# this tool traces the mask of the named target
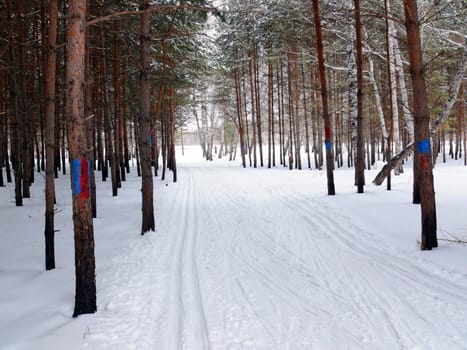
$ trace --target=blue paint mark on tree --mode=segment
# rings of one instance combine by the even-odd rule
[[[76,159],[72,161],[72,168],[73,188],[73,195],[79,195],[81,191],[80,180],[81,165],[81,161],[80,159]]]
[[[431,152],[430,142],[429,139],[424,139],[426,140],[418,141],[417,142],[417,149],[419,154],[430,154]]]

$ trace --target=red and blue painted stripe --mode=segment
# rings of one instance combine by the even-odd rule
[[[72,161],[72,173],[73,191],[73,195],[78,195],[84,199],[89,198],[90,178],[91,180],[90,171],[90,161],[83,157],[79,158],[81,159],[76,159]]]

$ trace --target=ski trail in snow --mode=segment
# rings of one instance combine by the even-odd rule
[[[428,326],[425,331],[429,332],[429,326],[433,320],[427,320],[426,309],[432,309],[436,311],[442,308],[444,313],[453,316],[467,301],[464,288],[433,274],[429,269],[423,269],[401,255],[396,256],[373,237],[355,224],[347,217],[316,201],[288,194],[276,194],[286,205],[300,213],[303,219],[309,222],[311,228],[333,242],[334,248],[341,256],[344,251],[351,254],[353,259],[368,260],[368,268],[364,270],[354,270],[348,267],[347,263],[350,259],[344,262],[339,266],[329,266],[338,275],[339,283],[346,286],[348,293],[352,295],[351,302],[360,315],[365,315],[367,323],[375,328],[373,332],[375,337],[380,332],[379,336],[383,336],[388,344],[397,344],[398,348],[404,349],[407,343],[416,344],[420,341],[416,338],[424,336],[407,321],[398,317],[398,313],[394,313],[394,308],[399,309],[402,315],[412,314]],[[386,280],[377,281],[380,283],[394,284],[394,288],[382,288],[382,290],[393,290],[392,294],[382,292],[374,288],[375,283],[382,275]],[[443,324],[448,325],[455,328],[457,323],[452,322],[451,317],[444,317]],[[452,297],[451,301],[440,302],[446,295]]]
[[[361,225],[321,197],[303,194],[287,180],[291,173],[255,170],[255,177],[246,170],[195,163],[179,168],[179,183],[159,187],[157,203],[162,203],[155,214],[160,221],[157,232],[141,239],[134,240],[105,273],[111,287],[99,293],[105,309],[90,328],[89,349],[188,350],[283,350],[318,349],[335,350],[442,349],[466,349],[467,329],[467,298],[464,286],[444,277],[450,272],[385,245],[384,239]],[[123,321],[115,323],[115,317]]]
[[[172,252],[173,256],[170,269],[172,275],[170,283],[168,318],[168,325],[170,332],[164,349],[188,349],[192,348],[209,349],[209,341],[198,274],[197,260],[196,256],[198,229],[196,217],[194,211],[196,207],[195,198],[195,186],[192,175],[188,173],[188,184],[185,190],[185,196],[183,200],[180,220],[182,224],[178,226],[176,242]]]

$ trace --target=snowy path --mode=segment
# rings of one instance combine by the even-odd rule
[[[208,166],[202,163],[188,163],[180,169],[179,183],[158,187],[156,194],[158,230],[127,246],[110,267],[101,272],[103,286],[99,291],[99,312],[91,324],[85,340],[88,349],[159,349],[163,350],[250,349],[467,349],[467,290],[466,275],[443,269],[432,263],[424,254],[387,246],[389,241],[375,230],[360,224],[365,212],[355,221],[338,205],[339,198],[330,199],[321,193],[323,189],[303,190],[303,182],[294,182],[294,173],[278,170],[237,169],[231,166]],[[310,186],[315,186],[314,182],[311,175]]]

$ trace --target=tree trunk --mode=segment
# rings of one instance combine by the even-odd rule
[[[10,105],[12,117],[11,128],[11,139],[10,143],[12,166],[14,171],[15,187],[15,202],[16,206],[23,206],[22,185],[23,170],[22,161],[22,150],[20,146],[22,124],[21,121],[19,103],[20,96],[19,79],[19,73],[18,64],[16,58],[16,50],[19,45],[17,42],[18,40],[12,33],[18,31],[14,23],[14,16],[10,0],[7,3],[7,9],[10,29],[12,27],[10,41],[10,61],[13,67],[12,71],[9,75]],[[17,8],[18,15],[19,17],[19,12]]]
[[[316,41],[318,58],[319,78],[321,89],[322,110],[324,123],[325,134],[326,156],[327,180],[328,195],[335,195],[335,191],[333,171],[334,167],[333,161],[332,146],[331,139],[332,141],[331,122],[328,109],[327,88],[325,72],[324,59],[322,35],[320,18],[318,0],[313,0],[313,4],[314,22],[316,34]]]
[[[170,168],[173,174],[173,182],[177,182],[177,167],[176,163],[175,140],[175,134],[176,130],[175,125],[175,102],[174,104],[175,96],[175,90],[173,86],[170,89],[170,94],[169,99],[170,109],[168,114],[170,119],[169,120],[170,125],[169,126],[169,130],[170,141],[169,145],[170,163],[171,164]]]
[[[300,105],[299,72],[297,46],[294,45],[293,60],[293,69],[294,85],[293,89],[294,89],[295,121],[294,125],[295,133],[294,131],[295,145],[295,167],[300,170],[302,169],[301,155],[300,152],[301,146],[300,123],[299,113]]]
[[[86,49],[85,66],[85,76],[86,82],[84,94],[85,104],[85,108],[84,106],[86,120],[85,121],[85,125],[87,142],[88,156],[91,165],[89,169],[90,177],[90,191],[91,203],[92,217],[97,219],[97,199],[95,177],[95,161],[96,157],[95,146],[95,132],[96,122],[95,113],[93,113],[92,98],[92,90],[93,86],[92,84],[93,78],[91,74],[91,49]],[[90,33],[91,28],[86,33],[86,47],[89,47]]]
[[[277,95],[278,113],[278,117],[279,139],[279,157],[280,165],[284,165],[283,152],[283,146],[284,142],[283,139],[283,135],[282,110],[282,92],[281,94],[282,88],[282,65],[280,64],[281,65],[277,65],[276,74],[277,86],[278,84],[277,91]],[[281,71],[281,73],[279,73],[279,68]]]
[[[292,85],[292,81],[291,60],[290,55],[288,55],[287,68],[287,79],[288,87],[287,85],[288,91],[287,95],[288,97],[288,121],[289,126],[288,145],[287,144],[288,152],[288,162],[289,170],[293,169],[294,160],[293,151],[294,147],[293,142],[295,138],[293,116],[294,118],[293,100]]]
[[[117,170],[119,166],[116,160],[114,142],[115,138],[113,125],[110,110],[110,104],[108,95],[107,74],[107,57],[106,50],[104,49],[101,56],[101,65],[102,81],[101,81],[103,101],[104,126],[104,130],[106,137],[106,161],[109,162],[111,173],[112,195],[117,197],[118,191]],[[104,29],[102,24],[99,29],[101,47],[105,47]]]
[[[357,135],[355,171],[355,177],[358,193],[364,193],[365,178],[364,176],[365,164],[365,158],[364,136],[363,132],[364,128],[363,121],[363,65],[362,42],[361,30],[360,11],[360,0],[354,0],[355,23],[356,37],[356,59],[357,81]]]
[[[125,168],[123,158],[123,145],[122,122],[121,84],[120,73],[120,43],[119,38],[120,30],[119,23],[117,20],[114,25],[114,62],[113,71],[114,93],[114,129],[115,151],[115,160],[116,176],[117,188],[121,188],[121,182],[125,180]]]
[[[390,81],[391,87],[389,93],[391,96],[391,100],[392,106],[391,110],[392,120],[392,132],[391,136],[393,141],[391,146],[394,146],[394,151],[396,154],[399,153],[402,147],[401,139],[399,129],[399,109],[397,89],[396,74],[396,68],[394,52],[394,45],[396,34],[394,23],[391,21],[387,20],[387,43],[388,49],[387,54],[387,58],[389,66],[389,76],[388,81]],[[400,175],[401,171],[403,173],[402,164],[398,165],[394,170],[395,175]],[[389,3],[387,3],[387,17],[389,14]]]
[[[240,80],[239,71],[237,68],[235,71],[235,80],[237,108],[238,129],[239,133],[241,153],[242,165],[245,169],[246,165],[246,160],[245,156],[246,150],[244,130],[243,122],[242,101],[241,87]]]
[[[252,124],[252,128],[253,136],[252,140],[253,152],[253,167],[256,168],[257,166],[257,145],[258,137],[257,139],[256,117],[256,113],[257,113],[256,109],[255,96],[256,96],[255,92],[255,88],[253,70],[253,58],[251,54],[248,63],[248,70],[250,86],[250,102],[251,106]],[[246,113],[246,108],[245,111]]]
[[[388,96],[389,101],[388,104],[389,114],[388,118],[389,122],[389,130],[386,148],[386,158],[389,164],[391,163],[392,153],[392,148],[394,132],[394,121],[393,117],[394,111],[393,95],[392,91],[393,87],[392,82],[392,75],[393,77],[391,66],[392,68],[391,60],[389,31],[388,6],[388,0],[384,0],[385,11],[386,33],[386,40],[385,44],[386,48],[386,59],[387,65],[386,67],[387,71]],[[389,172],[387,176],[387,190],[392,190],[391,177],[391,172]]]
[[[150,12],[144,12],[141,14],[140,31],[141,58],[140,75],[140,93],[141,97],[140,104],[139,127],[139,148],[142,179],[142,226],[141,233],[143,236],[146,232],[155,230],[154,208],[153,199],[153,181],[151,169],[151,126],[150,103],[150,54],[149,50],[150,32]],[[149,9],[149,0],[141,0],[140,10],[143,11]]]
[[[405,24],[407,31],[408,49],[413,93],[415,128],[415,137],[420,165],[419,173],[421,202],[421,250],[429,250],[438,246],[437,237],[437,226],[435,197],[432,168],[432,163],[430,142],[429,115],[425,83],[424,69],[420,37],[418,13],[416,0],[404,0]]]
[[[268,71],[267,78],[268,112],[268,168],[271,168],[272,164],[273,142],[273,112],[274,108],[273,91],[273,76],[272,63],[268,59],[267,66]],[[271,50],[271,45],[270,43],[268,49]]]
[[[57,7],[57,0],[51,0],[49,3],[49,24],[47,36],[47,49],[48,47],[46,72],[45,77],[46,81],[45,92],[46,101],[45,110],[45,131],[46,153],[46,168],[45,191],[45,264],[46,270],[55,269],[54,236],[55,230],[54,221],[55,188],[54,184],[55,142],[54,138],[55,132],[55,99],[56,55],[57,19],[58,10]]]
[[[307,165],[310,170],[311,168],[311,162],[309,132],[309,122],[308,118],[307,101],[306,95],[305,80],[305,69],[304,64],[301,65],[302,89],[303,107],[304,111],[305,133],[305,150],[307,154]]]
[[[260,167],[264,167],[263,152],[262,126],[261,110],[260,93],[259,63],[257,53],[257,49],[255,46],[254,51],[254,56],[253,54],[254,62],[253,66],[254,68],[254,76],[255,96],[257,127],[258,140],[258,144],[260,160]]]
[[[69,152],[71,163],[71,169],[73,213],[75,248],[75,264],[76,284],[75,305],[73,318],[81,314],[93,313],[97,310],[96,301],[96,290],[94,244],[93,226],[89,190],[89,168],[90,164],[87,158],[87,149],[85,133],[84,98],[85,52],[85,36],[86,0],[70,0],[68,10],[68,22],[67,67],[66,71],[67,81],[67,109]]]

